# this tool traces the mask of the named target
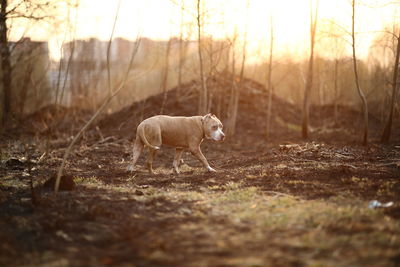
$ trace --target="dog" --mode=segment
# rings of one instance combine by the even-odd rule
[[[195,116],[189,117],[160,115],[154,116],[144,120],[137,126],[136,137],[133,148],[132,164],[128,166],[128,171],[134,171],[136,163],[142,151],[145,146],[149,148],[149,152],[146,164],[150,173],[153,174],[152,163],[157,151],[163,145],[175,147],[175,154],[173,162],[173,170],[176,174],[180,174],[179,167],[183,151],[188,150],[198,159],[209,172],[217,172],[209,164],[207,160],[201,151],[200,146],[204,138],[219,142],[224,141],[225,135],[223,132],[223,126],[220,120],[212,113],[202,116]]]

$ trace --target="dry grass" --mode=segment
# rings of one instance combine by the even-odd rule
[[[367,202],[349,194],[336,196],[328,199],[306,200],[289,195],[262,191],[255,187],[246,187],[241,183],[229,182],[223,186],[214,185],[200,188],[196,191],[188,190],[189,184],[178,184],[167,190],[150,186],[143,188],[131,184],[122,186],[108,185],[94,178],[82,182],[82,186],[126,193],[130,193],[130,198],[142,203],[151,203],[160,199],[179,204],[175,208],[157,212],[158,219],[188,220],[184,223],[178,223],[169,235],[173,239],[181,237],[181,246],[187,246],[187,253],[191,254],[193,249],[203,242],[207,243],[207,247],[218,255],[197,260],[195,265],[224,264],[239,266],[263,266],[273,264],[287,264],[300,263],[309,266],[362,266],[366,264],[376,266],[390,266],[399,252],[400,242],[400,222],[387,216],[379,209],[369,209]],[[150,260],[165,262],[174,259],[173,251],[157,250],[145,256]],[[165,243],[171,242],[164,236],[159,236],[160,242]],[[136,190],[140,190],[143,194],[135,195]],[[209,253],[202,248],[198,253]],[[180,203],[193,203],[189,207]],[[135,213],[135,218],[144,218]]]

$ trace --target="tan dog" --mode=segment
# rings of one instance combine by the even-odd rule
[[[225,136],[222,130],[223,126],[219,119],[214,115],[208,114],[204,116],[182,117],[175,117],[163,115],[158,115],[147,119],[141,122],[137,127],[136,138],[133,149],[133,157],[132,164],[127,169],[132,172],[136,163],[145,145],[149,148],[149,152],[147,160],[147,166],[150,172],[153,173],[152,164],[154,158],[157,150],[159,150],[162,144],[176,148],[173,163],[173,168],[175,173],[179,173],[179,164],[181,160],[181,156],[184,149],[188,149],[193,155],[199,159],[208,171],[216,172],[208,163],[200,149],[200,145],[204,138],[220,142],[224,140]]]

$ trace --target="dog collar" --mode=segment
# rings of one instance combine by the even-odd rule
[[[206,138],[205,132],[204,129],[204,120],[201,120],[201,125],[202,135],[202,139]]]

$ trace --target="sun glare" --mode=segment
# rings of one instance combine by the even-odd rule
[[[324,0],[286,0],[276,1],[254,0],[250,1],[242,0],[216,0],[214,1],[202,1],[203,21],[203,34],[218,39],[231,38],[235,31],[242,42],[246,31],[247,36],[249,59],[255,61],[263,59],[268,48],[271,20],[273,27],[276,54],[289,54],[294,57],[303,57],[309,48],[309,36],[310,12],[318,6],[319,30],[329,21],[333,21],[350,32],[351,14],[351,8],[349,0],[338,0],[334,1]],[[80,0],[78,10],[63,8],[62,14],[69,14],[71,23],[50,32],[42,28],[29,30],[29,35],[35,39],[45,39],[49,40],[52,58],[59,58],[61,44],[66,40],[96,38],[103,40],[109,40],[117,13],[117,21],[114,36],[134,40],[138,35],[158,40],[180,35],[182,21],[185,25],[184,30],[187,38],[196,39],[196,1],[182,0],[158,0],[136,1],[122,0],[118,9],[119,1],[95,0]],[[357,21],[356,29],[361,39],[359,50],[360,56],[366,56],[373,36],[371,33],[382,30],[383,26],[388,23],[387,18],[393,19],[393,13],[398,11],[392,6],[377,9],[371,8],[377,5],[375,0],[364,1],[358,6],[360,16]],[[20,30],[13,37],[17,38],[24,30]],[[184,10],[181,14],[181,6],[184,2]],[[70,26],[75,26],[73,31]]]

